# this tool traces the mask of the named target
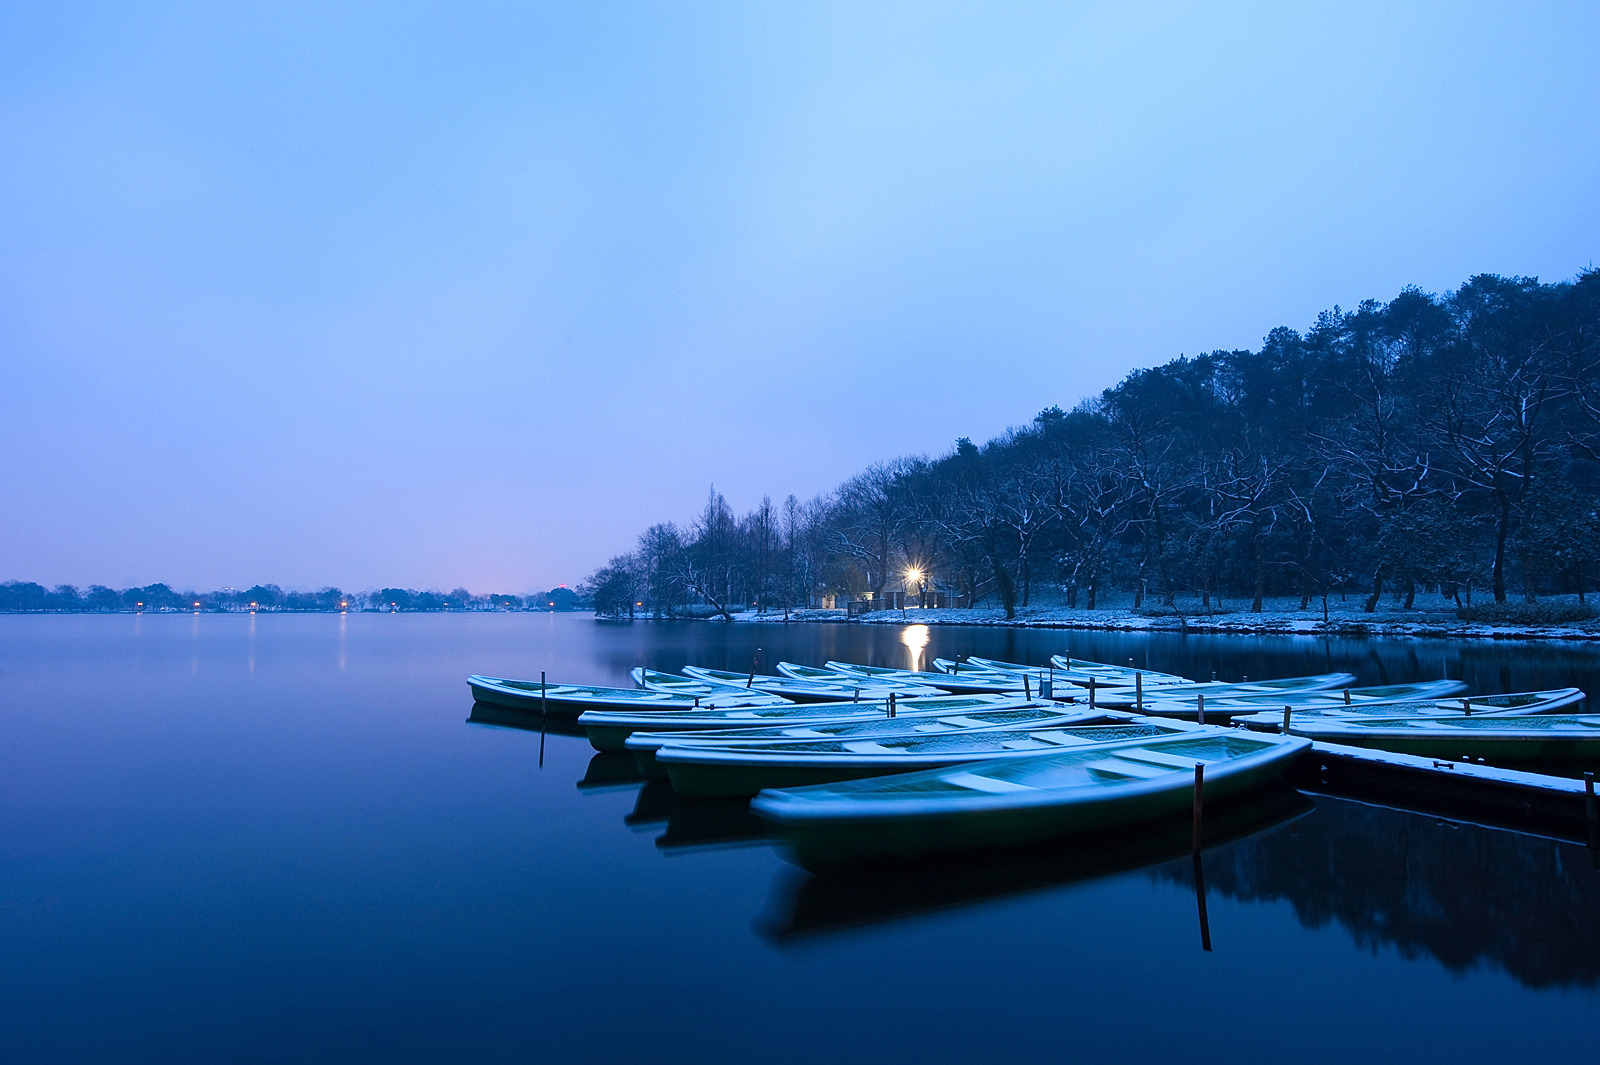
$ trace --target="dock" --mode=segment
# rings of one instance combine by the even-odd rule
[[[1592,777],[1585,780],[1494,767],[1467,761],[1454,761],[1318,742],[1292,766],[1285,780],[1303,792],[1344,798],[1537,835],[1600,849],[1600,814]]]

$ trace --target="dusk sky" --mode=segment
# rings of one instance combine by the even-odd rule
[[[1183,353],[1256,345],[1274,325],[1306,327],[1323,308],[1394,296],[1406,283],[1443,291],[1482,271],[1565,279],[1596,262],[1600,221],[1600,4],[1576,3],[932,5],[8,4],[0,23],[0,579],[115,584],[457,587],[516,592],[576,582],[656,520],[691,518],[713,483],[735,507],[823,492],[871,461],[988,437]]]

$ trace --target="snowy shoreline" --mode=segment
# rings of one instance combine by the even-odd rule
[[[917,609],[876,611],[847,619],[850,624],[896,624],[956,625],[1142,633],[1189,633],[1196,634],[1444,638],[1453,639],[1600,641],[1600,622],[1541,625],[1519,625],[1464,621],[1447,614],[1420,611],[1363,613],[1334,611],[1325,623],[1320,610],[1150,616],[1124,609],[1089,610],[1054,608],[1019,609],[1009,621],[999,609]],[[782,613],[734,612],[733,621],[739,623],[847,623],[845,610],[805,610]]]

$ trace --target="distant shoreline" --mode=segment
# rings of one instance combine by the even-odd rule
[[[1320,610],[1150,616],[1123,609],[1094,611],[1051,608],[1031,611],[1024,609],[1009,621],[1000,610],[920,609],[874,611],[847,620],[842,610],[790,611],[787,623],[966,625],[1001,628],[1074,630],[1125,633],[1165,633],[1208,635],[1262,635],[1563,641],[1600,642],[1600,622],[1529,625],[1466,621],[1434,612],[1385,612],[1371,615],[1345,611],[1332,612],[1325,624]],[[747,611],[734,613],[734,623],[784,624],[784,614]],[[722,621],[716,617],[692,620]]]

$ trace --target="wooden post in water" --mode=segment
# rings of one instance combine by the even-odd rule
[[[1212,951],[1206,900],[1206,894],[1200,853],[1197,849],[1193,855],[1193,870],[1195,885],[1202,946],[1203,951],[1208,952]]]
[[[1347,706],[1351,705],[1350,688],[1346,687],[1343,690],[1343,700],[1345,705]]]
[[[1096,680],[1092,675],[1089,680],[1089,709],[1095,709],[1096,699]]]
[[[1204,694],[1200,693],[1197,697],[1197,723],[1201,725],[1205,725],[1205,708],[1204,710],[1205,699]]]
[[[1136,711],[1142,714],[1142,672],[1136,672],[1135,676],[1136,682]]]
[[[1193,852],[1198,855],[1202,847],[1203,782],[1203,776],[1204,764],[1197,762],[1195,766],[1194,779],[1192,836]]]
[[[1464,713],[1464,716],[1470,716],[1471,713],[1470,698],[1464,696],[1461,701]]]
[[[1024,693],[1026,699],[1031,699],[1030,682],[1029,674],[1023,673],[1024,685]]]
[[[1286,704],[1284,708],[1283,719],[1281,729],[1281,733],[1285,735],[1289,734],[1290,730],[1292,707]]]
[[[896,693],[892,691],[888,694],[887,709],[887,716],[893,719],[896,715]]]

